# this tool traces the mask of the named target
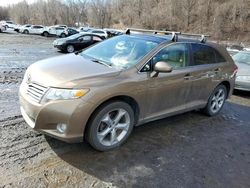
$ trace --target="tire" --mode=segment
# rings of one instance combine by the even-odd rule
[[[25,34],[29,34],[29,31],[28,30],[24,30],[23,33]]]
[[[44,37],[48,37],[49,35],[49,33],[48,32],[44,32],[43,35]]]
[[[134,112],[130,105],[124,102],[120,101],[113,101],[101,107],[95,112],[87,126],[85,137],[89,144],[94,148],[99,151],[105,151],[113,149],[118,147],[124,143],[127,139],[131,133],[133,129],[135,120],[134,119]]]
[[[66,36],[66,34],[62,33],[61,36],[61,38],[65,38]]]
[[[66,49],[66,50],[68,53],[72,53],[76,50],[75,49],[73,45],[68,45]]]
[[[206,106],[203,110],[204,113],[209,116],[214,116],[218,114],[221,110],[223,107],[227,97],[228,93],[227,89],[224,85],[220,85],[216,87],[210,96],[208,100],[208,102]]]

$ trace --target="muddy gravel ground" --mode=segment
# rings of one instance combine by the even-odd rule
[[[27,66],[38,60],[57,55],[61,55],[50,45],[55,38],[44,38],[40,36],[23,35],[12,33],[4,34],[0,33],[0,187],[111,187],[207,187],[250,187],[250,94],[246,92],[236,92],[225,105],[223,110],[218,116],[210,118],[196,111],[149,123],[135,128],[127,143],[118,149],[103,153],[93,150],[87,143],[69,144],[50,138],[32,130],[24,121],[20,115],[18,101],[18,88]]]

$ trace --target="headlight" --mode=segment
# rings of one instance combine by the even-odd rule
[[[250,81],[250,76],[238,76],[237,75],[236,80],[246,81]]]
[[[89,89],[64,89],[50,88],[44,97],[45,98],[41,101],[43,102],[47,102],[53,100],[65,100],[81,98],[82,97],[88,93]]]

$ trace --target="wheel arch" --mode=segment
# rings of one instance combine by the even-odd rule
[[[126,103],[130,105],[132,108],[134,112],[135,118],[135,125],[136,125],[139,119],[140,110],[138,102],[132,97],[125,95],[120,95],[109,98],[103,101],[99,104],[97,106],[91,113],[88,119],[85,127],[84,128],[84,132],[85,134],[86,130],[88,127],[96,112],[102,107],[107,104],[111,102],[117,101],[121,101]]]
[[[231,89],[231,85],[230,82],[225,80],[226,81],[223,81],[219,84],[217,85],[224,85],[226,87],[227,91],[227,97],[225,98],[228,98],[230,94]]]

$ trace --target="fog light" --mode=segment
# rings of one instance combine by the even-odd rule
[[[57,124],[57,130],[61,133],[63,134],[63,132],[64,134],[67,128],[67,124],[60,123],[62,124]]]

